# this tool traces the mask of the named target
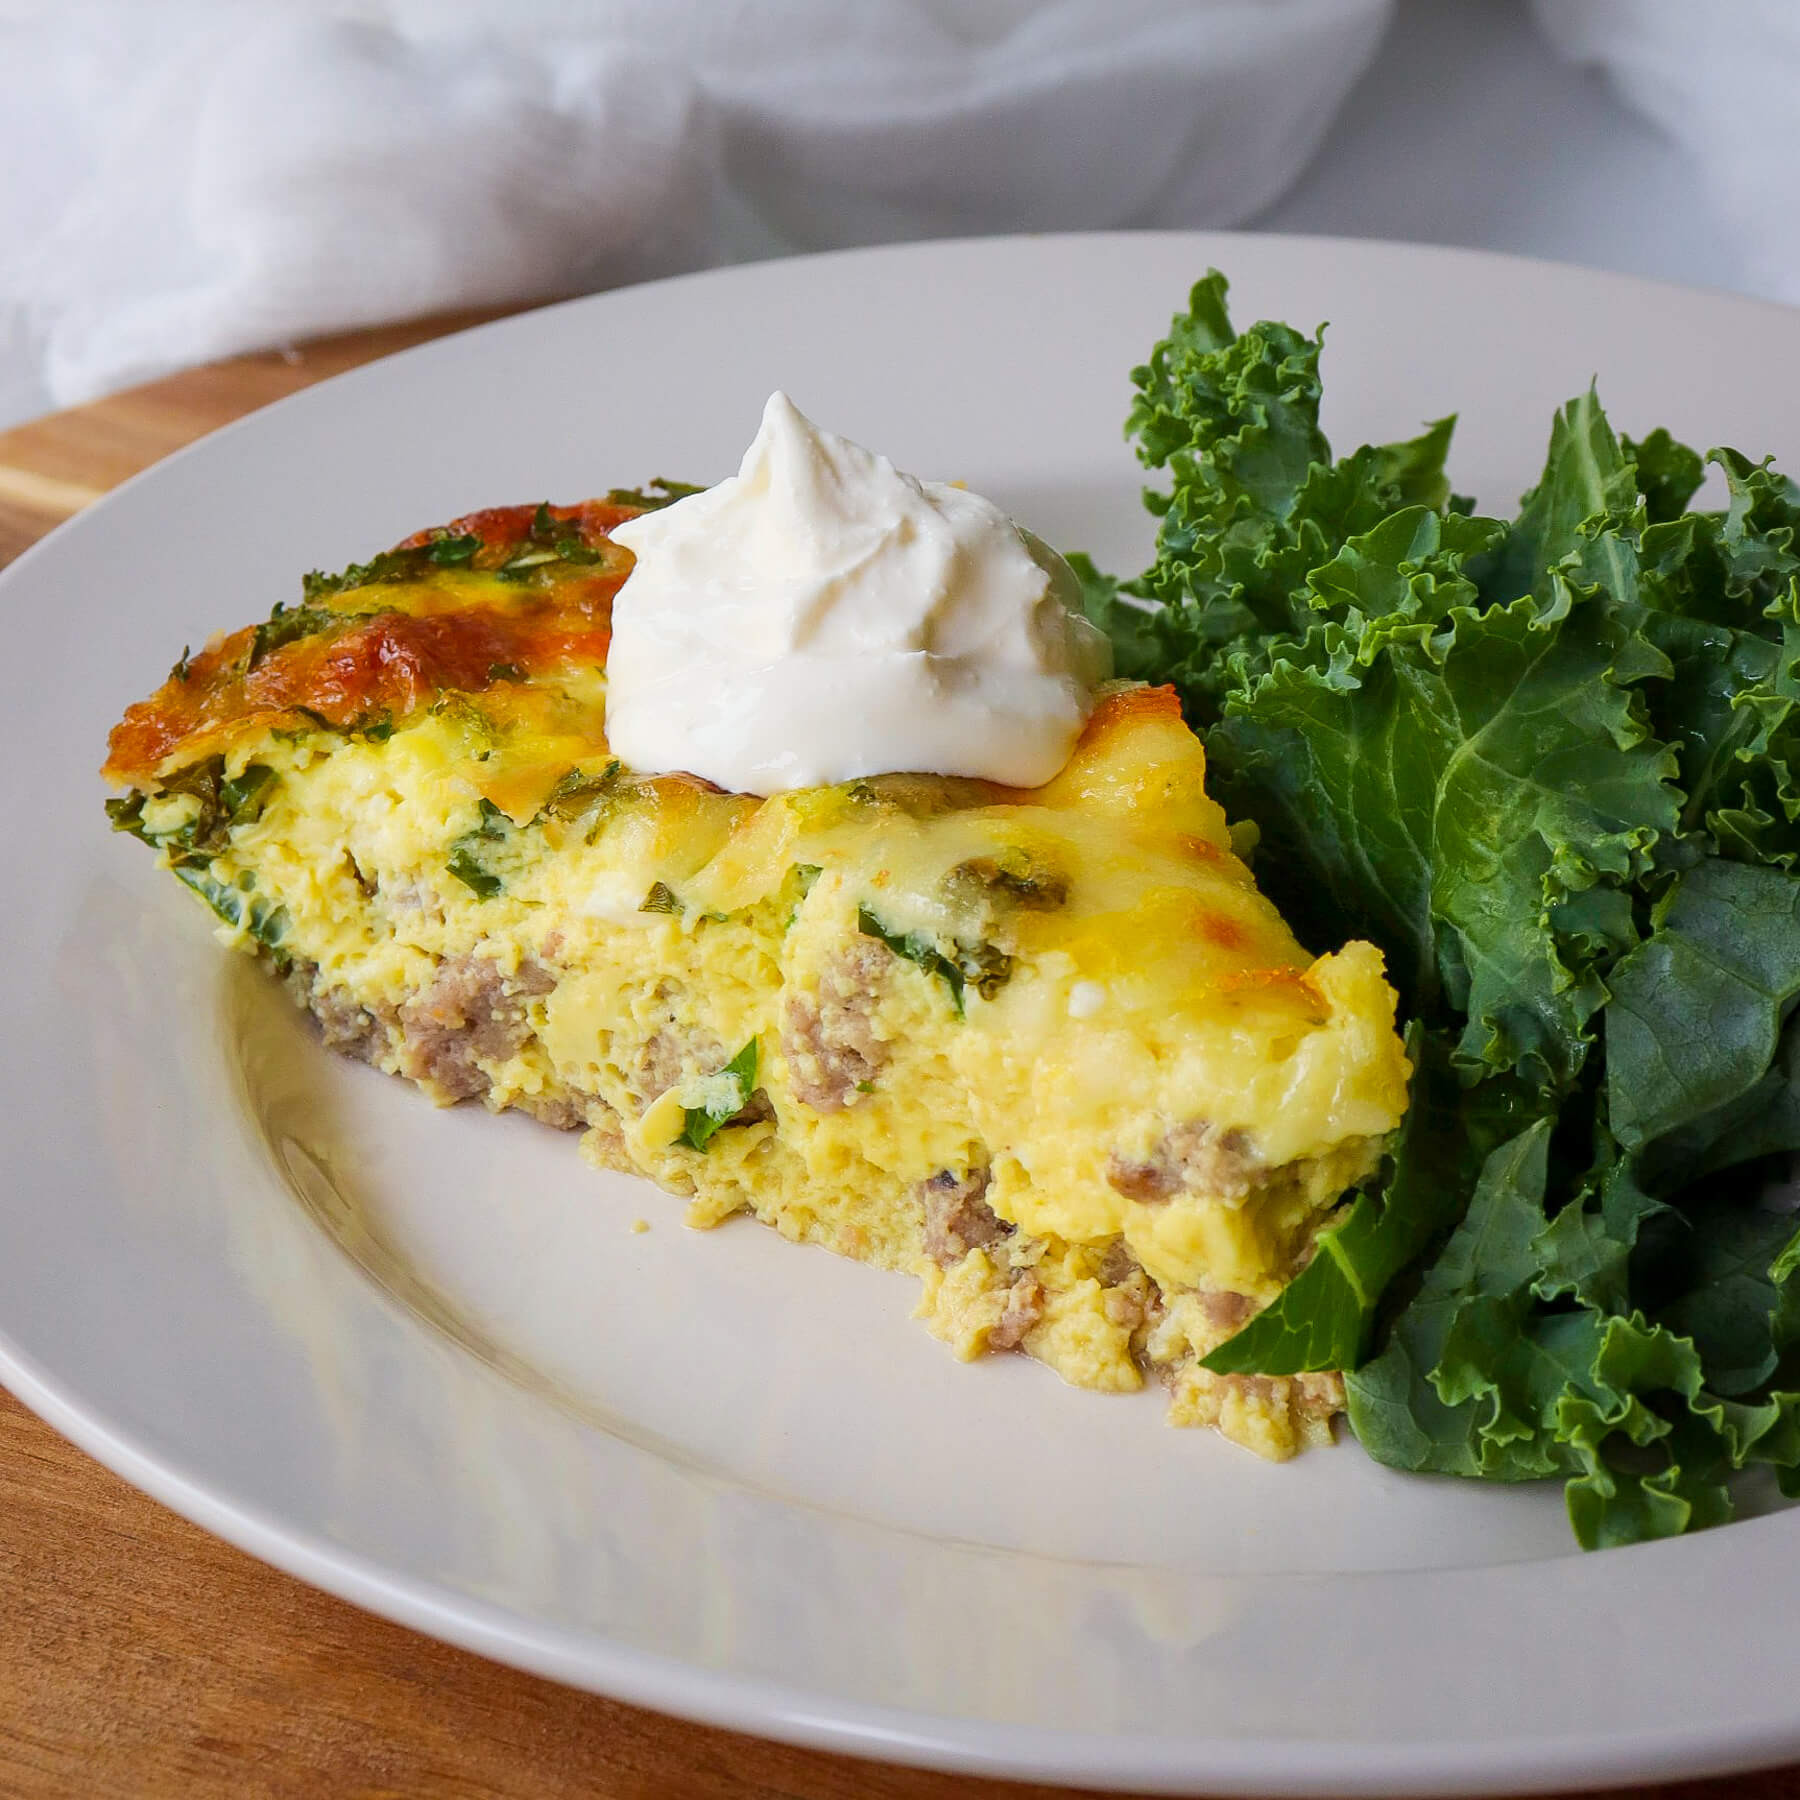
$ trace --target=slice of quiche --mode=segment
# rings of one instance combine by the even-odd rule
[[[1124,1391],[1158,1376],[1176,1422],[1205,1424],[1271,1457],[1326,1437],[1342,1396],[1338,1376],[1219,1377],[1198,1362],[1294,1277],[1343,1192],[1371,1171],[1405,1104],[1408,1069],[1378,951],[1361,942],[1313,960],[1258,892],[1204,783],[1204,757],[1170,690],[1118,684],[1105,691],[1067,767],[1036,790],[904,774],[756,800],[683,776],[640,776],[607,754],[604,673],[611,599],[632,564],[609,530],[668,494],[616,493],[603,502],[480,511],[332,577],[308,576],[300,603],[189,655],[113,731],[105,775],[130,792],[108,806],[215,913],[223,939],[261,957],[318,1019],[326,1044],[414,1081],[441,1104],[474,1099],[584,1132],[588,1156],[687,1196],[693,1225],[749,1212],[789,1237],[923,1278],[920,1316],[961,1357],[1017,1348],[1080,1385]]]

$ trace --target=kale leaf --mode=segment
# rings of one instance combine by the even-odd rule
[[[684,1129],[676,1141],[698,1151],[704,1151],[718,1132],[735,1121],[749,1105],[756,1090],[759,1068],[759,1045],[752,1037],[711,1081],[720,1090],[700,1107],[685,1108]]]
[[[982,941],[952,939],[947,951],[934,936],[923,932],[894,933],[888,930],[875,914],[865,907],[859,908],[858,923],[860,932],[885,944],[890,951],[947,983],[957,1018],[966,1016],[966,989],[972,985],[982,998],[991,999],[1006,984],[1012,973],[1013,958],[995,946]]]
[[[642,511],[656,510],[704,490],[702,486],[658,477],[640,489],[611,489],[604,498],[609,504],[635,507]]]
[[[247,871],[233,884],[222,883],[201,864],[182,862],[174,865],[175,877],[199,896],[226,925],[241,930],[270,952],[279,972],[286,973],[290,960],[281,947],[290,921],[286,909],[253,892],[253,879]]]
[[[503,890],[504,880],[489,867],[488,847],[506,840],[511,834],[512,824],[503,811],[484,797],[478,802],[478,824],[453,842],[446,861],[446,870],[484,900],[493,898]]]
[[[205,864],[225,850],[232,831],[259,819],[277,780],[274,770],[264,764],[248,763],[236,777],[226,776],[224,758],[215,754],[174,773],[161,784],[154,796],[139,790],[105,801],[105,810],[115,830],[124,831],[168,855],[171,864]],[[179,825],[153,831],[143,817],[150,801],[178,796],[190,797],[197,805]]]

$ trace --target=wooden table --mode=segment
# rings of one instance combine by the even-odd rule
[[[514,1797],[523,1800],[685,1800],[689,1795],[745,1800],[1046,1800],[1071,1791],[945,1777],[787,1748],[666,1718],[519,1674],[372,1617],[267,1568],[179,1519],[93,1463],[0,1391],[0,1796],[216,1800],[252,1795]],[[126,477],[212,428],[331,374],[475,320],[469,316],[371,332],[200,369],[0,434],[0,564]],[[1661,1789],[1663,1800],[1800,1800],[1800,1766],[1765,1774]]]

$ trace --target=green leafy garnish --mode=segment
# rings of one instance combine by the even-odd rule
[[[684,1129],[677,1141],[697,1151],[704,1151],[717,1132],[729,1125],[749,1104],[756,1089],[759,1066],[758,1040],[751,1038],[717,1075],[709,1078],[709,1086],[718,1089],[703,1106],[686,1108]]]
[[[289,644],[348,623],[356,616],[307,605],[291,609],[278,601],[269,619],[255,628],[245,663],[246,670],[253,670],[271,653]]]
[[[688,496],[704,491],[702,486],[657,477],[641,489],[612,488],[605,497],[609,504],[635,507],[644,510],[656,510]]]
[[[234,826],[246,822],[260,814],[266,789],[274,779],[274,770],[259,764],[248,764],[236,778],[222,778],[219,783],[220,805],[229,823]]]
[[[1207,745],[1209,781],[1230,812],[1260,826],[1259,881],[1307,941],[1375,940],[1412,1021],[1413,1105],[1381,1171],[1322,1234],[1312,1261],[1276,1302],[1206,1360],[1215,1371],[1347,1370],[1351,1424],[1372,1455],[1399,1466],[1494,1479],[1563,1478],[1576,1537],[1591,1546],[1675,1533],[1729,1517],[1732,1471],[1767,1462],[1788,1490],[1800,1489],[1800,1221],[1762,1199],[1800,1133],[1800,487],[1729,449],[1702,457],[1662,432],[1620,440],[1591,390],[1556,415],[1543,475],[1511,519],[1478,518],[1446,481],[1449,425],[1335,460],[1318,426],[1320,340],[1268,322],[1235,333],[1213,274],[1140,370],[1128,428],[1147,467],[1167,472],[1154,565],[1127,583],[1078,562],[1087,610],[1112,635],[1121,672],[1174,683]],[[1724,511],[1688,511],[1708,460],[1724,479]]]
[[[452,534],[442,530],[432,533],[420,544],[380,552],[365,563],[354,563],[334,574],[314,570],[303,577],[302,588],[304,602],[309,603],[363,587],[419,580],[434,568],[470,566],[483,544],[477,534]]]
[[[464,843],[458,843],[447,857],[446,866],[449,873],[467,886],[482,900],[493,898],[502,891],[504,884],[501,878],[490,871],[481,863],[476,853]]]
[[[221,920],[235,929],[241,929],[273,954],[278,967],[285,972],[288,960],[281,947],[289,921],[285,907],[273,905],[244,886],[223,884],[199,864],[178,863],[173,867],[176,878],[202,898]]]
[[[531,822],[535,827],[553,819],[568,824],[587,820],[586,842],[592,843],[598,835],[619,792],[624,769],[616,759],[608,761],[597,774],[573,766],[559,778]]]
[[[302,579],[304,607],[356,589],[422,580],[445,568],[490,574],[508,582],[533,582],[537,571],[557,565],[590,566],[602,562],[605,552],[583,542],[576,521],[558,518],[547,502],[538,504],[522,540],[488,547],[479,534],[437,530],[416,544],[381,552],[365,562],[352,564],[336,574],[313,570]],[[670,490],[665,497],[634,499],[627,504],[663,505],[691,490],[680,484],[657,484]],[[327,619],[355,616],[326,613]]]
[[[449,535],[434,537],[425,548],[425,555],[434,564],[440,566],[461,566],[469,563],[481,546],[482,540],[477,534]]]
[[[896,954],[947,983],[958,1018],[965,1016],[965,989],[972,986],[983,999],[992,999],[1011,977],[1012,957],[989,943],[952,940],[947,951],[935,938],[923,932],[891,933],[867,907],[861,907],[857,916],[860,933],[879,940]]]
[[[682,911],[680,901],[666,883],[659,880],[652,884],[639,908],[640,912],[651,914],[678,914]]]
[[[487,865],[486,847],[506,840],[511,834],[511,823],[503,811],[483,797],[479,802],[479,823],[454,842],[446,861],[447,872],[468,886],[481,900],[491,899],[502,891],[505,882]]]
[[[1063,907],[1068,901],[1069,883],[1067,875],[1041,858],[1015,847],[1007,847],[993,855],[968,859],[952,868],[946,878],[946,889],[953,897],[1003,905],[1029,911],[1051,911]]]
[[[396,729],[390,709],[376,709],[340,725],[315,709],[291,703],[285,710],[305,722],[296,726],[272,726],[269,734],[280,741],[299,742],[321,733],[350,739],[361,738],[374,742],[386,742]]]
[[[577,565],[591,565],[601,561],[601,552],[583,544],[573,523],[556,517],[547,502],[541,502],[536,509],[525,540],[514,549],[494,572],[505,580],[521,580],[530,577],[535,570],[558,562]]]
[[[822,872],[821,865],[797,863],[790,866],[786,872],[777,902],[785,907],[782,928],[784,932],[792,930],[800,910]]]
[[[247,764],[237,777],[226,777],[223,757],[214,755],[169,776],[154,795],[136,790],[125,796],[106,799],[105,810],[114,830],[127,832],[168,855],[172,864],[207,864],[225,850],[232,830],[252,823],[262,814],[276,778],[273,770],[264,764]],[[154,830],[145,822],[145,808],[155,801],[181,796],[196,803],[182,823],[167,829]]]

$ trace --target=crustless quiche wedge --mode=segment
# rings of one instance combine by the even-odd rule
[[[423,534],[335,578],[309,577],[301,602],[190,655],[114,729],[105,774],[127,792],[108,806],[216,914],[225,939],[262,958],[318,1020],[327,1045],[413,1080],[439,1103],[476,1099],[584,1133],[587,1155],[687,1196],[696,1226],[748,1211],[785,1235],[922,1277],[921,1317],[960,1357],[1020,1348],[1080,1385],[1123,1391],[1160,1378],[1176,1422],[1206,1424],[1271,1457],[1327,1436],[1342,1388],[1330,1372],[1278,1378],[1208,1373],[1199,1360],[1277,1294],[1307,1260],[1322,1221],[1377,1160],[1405,1105],[1408,1070],[1379,953],[1363,942],[1311,959],[1258,891],[1204,782],[1204,757],[1168,688],[1108,687],[1064,769],[1032,791],[933,776],[890,775],[757,800],[684,776],[634,774],[606,751],[604,674],[612,596],[632,564],[610,529],[668,495],[619,493],[575,507],[496,508]]]

